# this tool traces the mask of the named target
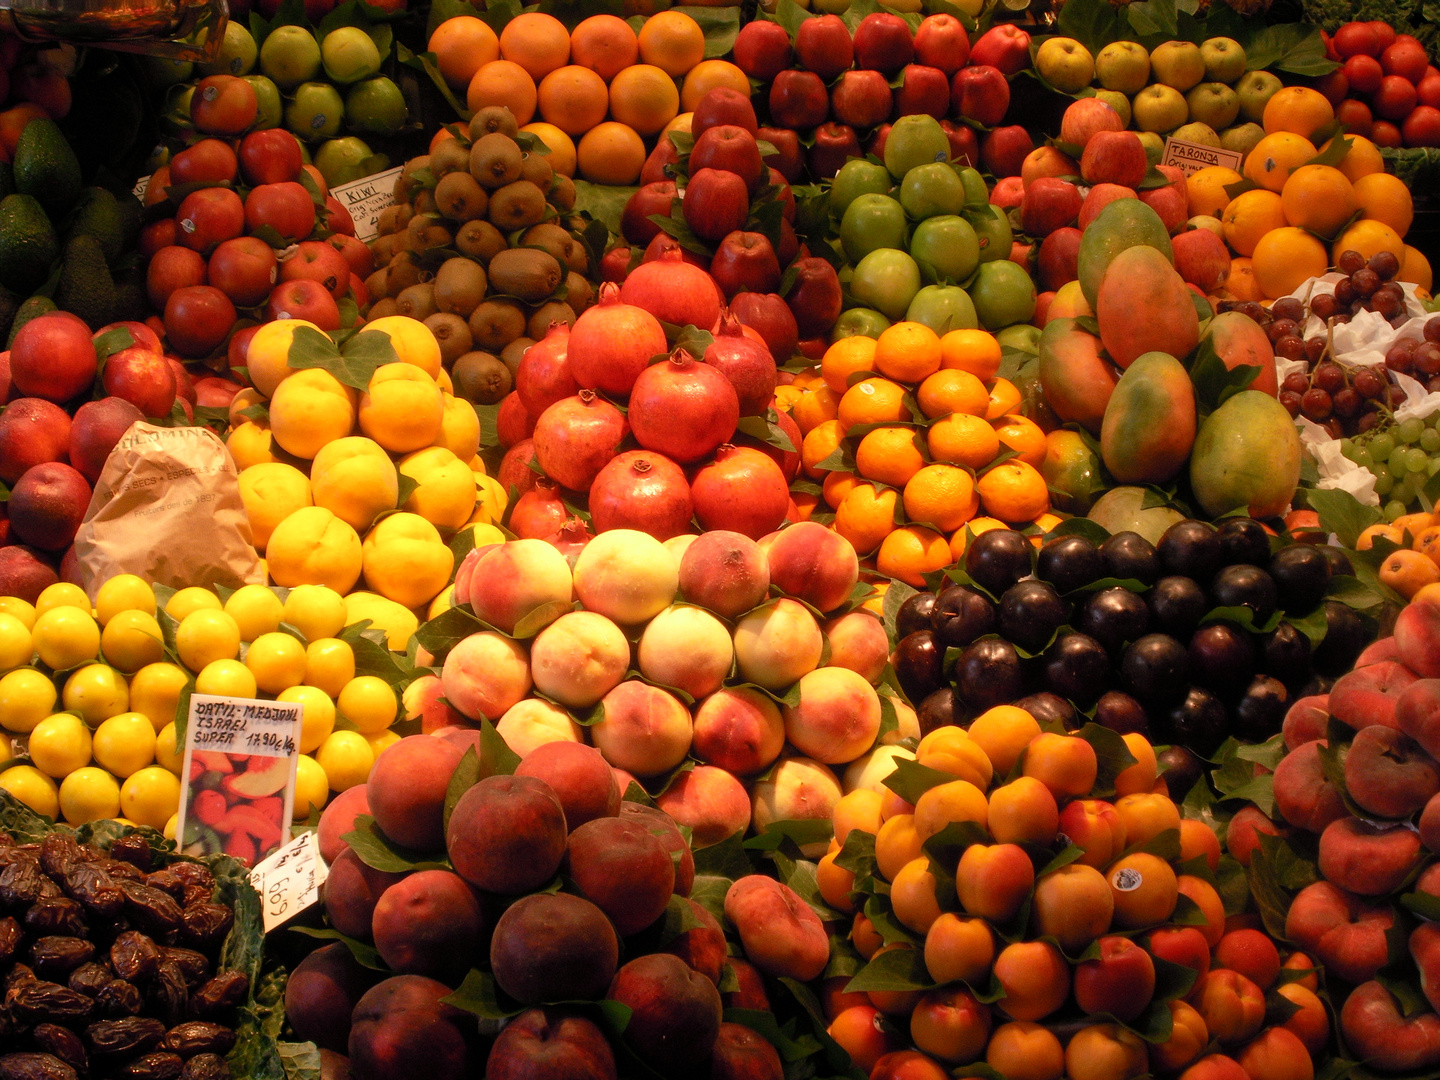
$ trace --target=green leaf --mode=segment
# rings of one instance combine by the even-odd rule
[[[703,875],[732,881],[755,873],[755,866],[745,851],[742,834],[736,833],[722,841],[693,851],[697,880]]]
[[[815,17],[817,13],[813,13],[790,0],[779,0],[773,12],[757,10],[756,17],[775,22],[784,28],[793,43],[799,27],[807,19]]]
[[[333,928],[296,925],[288,928],[293,932],[319,939],[340,941],[344,944],[358,963],[371,970],[387,972],[388,968],[373,945],[350,938]]]
[[[458,989],[441,1000],[445,1003],[488,1020],[502,1020],[518,1014],[525,1007],[501,1001],[501,994],[491,974],[478,968],[471,968]]]
[[[447,788],[443,812],[443,823],[447,830],[455,806],[463,794],[482,779],[481,763],[475,747],[467,747],[451,778]]]
[[[1368,527],[1381,521],[1383,516],[1378,508],[1366,506],[1349,493],[1338,489],[1315,489],[1306,493],[1311,508],[1319,515],[1321,528],[1330,533],[1334,533],[1343,547],[1354,549],[1357,538]]]
[[[440,660],[460,641],[471,635],[493,629],[464,607],[452,607],[421,625],[416,634],[420,644]]]
[[[1268,933],[1279,940],[1285,940],[1286,913],[1289,906],[1289,897],[1280,886],[1275,874],[1275,853],[1284,840],[1265,833],[1257,833],[1259,845],[1252,853],[1249,869],[1249,880],[1250,890]]]
[[[1138,762],[1119,734],[1098,724],[1092,722],[1086,724],[1073,734],[1089,743],[1095,751],[1098,767],[1097,776],[1093,790],[1096,798],[1104,798],[1113,794],[1115,777],[1125,769]]]
[[[915,760],[896,759],[894,771],[883,780],[884,785],[913,806],[925,792],[933,788],[957,780],[956,776],[922,765]]]
[[[1325,47],[1318,27],[1299,23],[1271,25],[1252,36],[1246,46],[1247,70],[1273,69],[1298,75],[1318,77],[1329,73],[1341,65],[1325,58]]]
[[[773,851],[778,849],[785,840],[790,840],[800,847],[827,842],[834,835],[831,820],[827,819],[790,819],[772,822],[758,835],[743,842],[744,850]]]
[[[414,870],[449,869],[450,865],[447,859],[433,859],[423,853],[413,852],[398,845],[382,834],[371,815],[360,815],[355,818],[354,830],[341,838],[366,865],[386,873],[407,873]]]
[[[544,629],[563,615],[573,610],[574,604],[569,601],[554,601],[534,607],[516,623],[512,635],[517,640],[527,640],[536,636]]]
[[[901,948],[879,953],[845,987],[846,992],[877,991],[903,991],[928,990],[936,985],[926,969],[922,952],[913,948]]]
[[[1212,412],[1237,392],[1249,388],[1261,370],[1258,366],[1243,365],[1230,369],[1215,351],[1210,339],[1206,338],[1198,346],[1194,360],[1190,367],[1190,376],[1195,389],[1196,399],[1203,412]]]
[[[1078,40],[1095,56],[1104,46],[1120,38],[1122,33],[1120,9],[1107,0],[1068,0],[1059,15],[1055,28],[1058,34]]]

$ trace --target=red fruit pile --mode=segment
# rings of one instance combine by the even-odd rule
[[[1337,29],[1329,42],[1330,57],[1342,63],[1341,69],[1327,77],[1323,88],[1336,106],[1337,116],[1352,134],[1364,135],[1380,146],[1440,147],[1440,70],[1430,63],[1424,45],[1411,35],[1397,33],[1389,24],[1378,22],[1348,22]]]

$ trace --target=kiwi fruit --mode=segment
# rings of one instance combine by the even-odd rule
[[[384,234],[376,237],[369,245],[370,252],[376,268],[381,268],[388,264],[395,251],[397,234]]]
[[[566,302],[577,315],[587,309],[594,301],[595,297],[594,286],[582,273],[572,270],[566,277],[565,281],[566,291]]]
[[[404,230],[413,215],[413,211],[408,202],[391,206],[382,211],[377,222],[377,229],[382,234],[392,234]]]
[[[462,355],[455,361],[451,373],[455,395],[480,405],[497,404],[513,387],[513,374],[503,361],[491,353],[483,351],[471,351]]]
[[[364,285],[370,297],[387,297],[389,292],[388,280],[389,268],[382,268],[375,271],[365,279]]]
[[[396,299],[389,297],[384,297],[372,303],[367,314],[367,319],[371,321],[381,318],[399,314]]]
[[[442,364],[446,369],[450,368],[458,357],[471,350],[473,346],[473,341],[466,318],[456,314],[442,311],[432,315],[423,321],[440,346]]]
[[[539,223],[544,219],[547,209],[544,193],[534,184],[524,179],[505,185],[492,193],[488,210],[489,220],[503,232],[507,233]]]
[[[475,347],[486,350],[498,350],[525,333],[527,319],[525,308],[518,301],[506,298],[497,299],[491,298],[480,303],[470,315],[468,323]]]
[[[422,321],[436,313],[437,307],[434,282],[422,282],[408,287],[400,292],[396,298],[398,313],[417,320]]]
[[[486,192],[468,171],[450,172],[438,182],[435,193],[437,207],[443,216],[453,221],[464,222],[485,217],[488,206],[489,198]]]
[[[419,186],[415,178],[417,173],[429,167],[430,159],[428,154],[418,156],[409,160],[403,168],[400,176],[395,180],[394,199],[396,203],[408,203]]]
[[[406,251],[399,251],[387,267],[387,294],[395,298],[404,289],[421,282],[423,270],[413,253]]]
[[[570,177],[562,175],[556,175],[548,191],[548,200],[556,209],[563,212],[573,209],[575,203],[576,191],[573,181]]]
[[[415,214],[433,214],[437,212],[437,207],[433,191],[429,190],[420,190],[415,192],[411,200],[411,205]]]
[[[554,177],[554,171],[546,156],[537,152],[527,152],[522,155],[521,174],[521,179],[527,180],[537,185],[543,192],[548,189]]]
[[[512,373],[517,372],[519,364],[525,353],[536,341],[526,335],[513,340],[501,351],[500,356]]]
[[[522,153],[518,145],[510,136],[495,132],[483,136],[473,143],[470,151],[469,170],[473,177],[485,187],[492,190],[512,183],[519,179],[521,171]]]
[[[547,251],[564,265],[568,265],[572,248],[578,244],[569,233],[551,222],[543,222],[527,229],[521,237],[519,242],[520,246],[539,248]]]
[[[405,247],[412,252],[419,253],[435,248],[443,248],[452,246],[454,239],[453,234],[438,215],[418,214],[410,220],[405,236]]]
[[[475,112],[470,121],[469,132],[472,141],[477,141],[488,134],[499,133],[513,138],[518,132],[519,126],[515,117],[506,106],[487,106]]]
[[[436,146],[430,155],[432,173],[438,180],[458,170],[468,171],[469,147],[465,141],[449,137]]]
[[[515,248],[499,252],[491,259],[488,269],[491,287],[495,292],[516,297],[530,304],[540,303],[558,288],[564,277],[559,262],[547,252],[532,248]]]
[[[472,220],[463,224],[457,232],[455,238],[456,249],[462,254],[478,260],[483,264],[487,264],[495,254],[506,249],[507,245],[504,236],[488,221]]]
[[[436,310],[468,318],[485,297],[487,285],[486,271],[474,260],[462,256],[448,259],[439,268],[433,281]]]
[[[566,301],[548,301],[534,308],[527,322],[527,335],[537,340],[543,337],[553,323],[562,322],[567,326],[573,326],[576,318],[575,311]]]

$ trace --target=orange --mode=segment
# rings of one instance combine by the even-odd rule
[[[818,389],[805,391],[792,410],[792,417],[801,431],[802,435],[824,421],[836,419],[840,396],[827,386],[822,386]]]
[[[843,393],[839,403],[837,417],[842,428],[847,431],[855,425],[889,422],[912,419],[904,402],[905,388],[889,380],[877,376],[860,380]]]
[[[1330,262],[1323,243],[1310,233],[1300,228],[1289,226],[1269,232],[1257,242],[1252,258],[1256,283],[1265,297],[1273,300],[1291,293],[1308,278],[1324,275]]]
[[[1419,551],[1399,549],[1387,555],[1376,574],[1381,583],[1393,589],[1408,600],[1424,586],[1440,581],[1440,568],[1431,557]]]
[[[1381,250],[1391,251],[1399,259],[1403,259],[1405,246],[1401,237],[1392,227],[1384,222],[1362,217],[1341,233],[1332,246],[1332,264],[1344,250],[1355,250],[1361,253],[1367,260]]]
[[[967,371],[951,368],[936,371],[922,382],[917,392],[917,401],[926,418],[934,419],[955,413],[983,416],[989,407],[989,393],[979,378]]]
[[[577,149],[577,167],[583,178],[596,183],[621,186],[634,184],[638,178],[646,156],[643,140],[634,129],[622,123],[608,121],[595,126],[583,135]]]
[[[903,581],[917,588],[924,587],[924,574],[942,569],[951,562],[950,549],[945,537],[931,529],[917,525],[908,525],[891,531],[881,543],[875,564],[880,572]]]
[[[499,37],[500,52],[504,59],[517,63],[537,82],[553,71],[567,64],[570,57],[570,35],[561,22],[552,16],[537,12],[526,12],[516,16],[506,24]]]
[[[488,62],[478,69],[468,85],[466,100],[467,107],[472,113],[490,105],[508,107],[519,125],[528,124],[535,114],[537,95],[534,80],[522,66],[504,59]]]
[[[1231,261],[1231,268],[1225,282],[1224,288],[1235,299],[1245,301],[1258,301],[1264,298],[1255,280],[1252,260],[1247,257],[1233,257]]]
[[[955,531],[950,540],[952,559],[956,562],[962,561],[969,542],[974,537],[993,529],[1008,529],[1007,524],[995,518],[986,516],[977,516]]]
[[[1252,256],[1256,245],[1263,235],[1287,224],[1281,195],[1264,188],[1256,188],[1241,194],[1225,205],[1220,218],[1227,243],[1236,253],[1247,257]]]
[[[1016,459],[1038,468],[1045,461],[1046,439],[1044,431],[1031,420],[1021,414],[1007,414],[995,423],[997,434],[1003,447],[1016,450],[1018,455]]]
[[[623,69],[636,63],[638,56],[638,44],[635,32],[625,21],[613,15],[603,14],[589,17],[579,23],[570,34],[571,59],[574,63],[591,69],[608,82]]]
[[[704,32],[694,19],[681,12],[666,10],[647,18],[638,36],[639,55],[643,64],[656,66],[672,76],[682,76],[704,59],[705,47]]]
[[[986,419],[968,414],[956,413],[934,422],[927,430],[927,446],[931,457],[936,461],[961,465],[974,469],[979,469],[990,463],[999,451],[999,435]]]
[[[0,112],[0,160],[11,161],[18,145],[18,141],[24,129],[32,119],[43,118],[52,118],[48,112],[39,105],[28,102],[23,102]],[[164,186],[160,184],[157,198],[164,198]]]
[[[523,126],[520,130],[535,135],[551,152],[546,159],[555,173],[573,178],[577,160],[577,152],[575,144],[569,135],[553,124],[542,122],[534,122]]]
[[[1239,182],[1244,178],[1232,169],[1222,166],[1208,166],[1187,177],[1185,182],[1188,205],[1188,212],[1191,217],[1203,215],[1217,217],[1230,200],[1230,196],[1223,189],[1228,186]]]
[[[924,457],[916,444],[922,440],[917,429],[900,426],[888,426],[873,429],[864,435],[855,452],[857,472],[864,478],[902,488],[925,464]]]
[[[1308,140],[1313,133],[1334,121],[1334,109],[1326,97],[1318,91],[1309,87],[1292,86],[1283,88],[1270,97],[1263,111],[1262,124],[1267,135],[1281,132],[1294,133]]]
[[[1007,379],[996,377],[990,388],[990,402],[985,415],[987,419],[992,420],[1017,411],[1021,402],[1021,394],[1017,387]]]
[[[614,120],[626,124],[642,135],[647,136],[658,134],[679,112],[679,95],[674,83],[668,74],[658,67],[646,64],[638,64],[625,69],[612,80],[609,90],[609,107]]]
[[[912,521],[930,525],[948,534],[959,528],[978,513],[979,506],[973,478],[969,472],[954,465],[936,463],[924,466],[906,483],[903,493],[903,506],[907,517]]]
[[[939,336],[928,326],[915,322],[901,322],[893,325],[882,332],[877,340],[874,361],[878,371],[895,380],[907,383],[920,383],[941,367],[941,348]]]
[[[852,473],[835,471],[826,473],[822,487],[822,492],[825,502],[833,509],[837,509],[844,497],[861,481]]]
[[[874,358],[877,346],[876,339],[867,336],[856,335],[838,340],[830,345],[822,358],[820,368],[825,384],[836,393],[844,394],[849,387],[848,382],[851,375],[863,371],[875,371]]]
[[[447,139],[454,138],[454,133],[445,127],[440,127],[432,137],[428,145],[428,153],[434,153],[436,148]]]
[[[1384,171],[1384,161],[1380,154],[1379,149],[1373,142],[1363,136],[1347,135],[1352,141],[1350,148],[1336,167],[1353,183],[1357,181],[1363,176]],[[1320,152],[1323,152],[1333,143],[1333,138],[1320,146]]]
[[[1357,195],[1351,183],[1339,169],[1323,165],[1304,165],[1292,172],[1282,189],[1281,200],[1285,218],[1290,225],[1302,228],[1328,238],[1333,236],[1354,214],[1357,207]]]
[[[877,549],[882,541],[895,527],[894,517],[899,493],[890,489],[879,489],[870,484],[857,484],[842,500],[835,513],[834,528],[836,532],[850,542],[859,555],[867,555]]]
[[[1018,459],[1011,459],[991,469],[979,478],[976,485],[982,506],[987,514],[1009,523],[1029,522],[1050,507],[1048,489],[1041,474],[1032,466]]]
[[[681,105],[684,111],[692,112],[699,101],[710,90],[723,87],[733,89],[748,96],[752,89],[744,71],[729,61],[717,59],[700,61],[685,75],[681,92]]]
[[[578,65],[567,65],[548,73],[539,83],[537,94],[540,116],[569,135],[581,135],[604,120],[608,107],[607,89],[604,80],[592,70]]]
[[[813,479],[819,479],[824,472],[818,468],[819,464],[840,446],[844,431],[839,421],[831,420],[820,424],[805,435],[801,447],[802,462],[805,474]]]
[[[693,112],[682,112],[669,122],[663,130],[664,133],[675,131],[689,132],[692,130]]]
[[[994,378],[998,372],[1002,357],[1001,347],[995,337],[987,331],[976,329],[955,329],[941,337],[942,368],[967,371],[984,381]]]
[[[481,66],[499,58],[499,39],[493,30],[483,21],[473,16],[456,16],[441,23],[430,37],[427,48],[436,55],[437,66],[449,86],[456,91],[464,90]]]
[[[1303,135],[1287,132],[1278,132],[1265,136],[1251,151],[1245,161],[1244,174],[1257,184],[1274,192],[1280,191],[1291,170],[1297,168],[1316,156],[1315,147]]]
[[[1396,280],[1415,284],[1427,293],[1433,291],[1433,274],[1431,266],[1424,254],[1414,247],[1406,245],[1400,271],[1396,274]]]
[[[818,496],[807,492],[797,492],[791,494],[791,501],[795,509],[795,513],[792,517],[792,521],[807,521],[811,519],[814,513],[818,509],[820,500]]]
[[[1402,237],[1407,233],[1413,220],[1414,212],[1413,200],[1407,185],[1396,176],[1381,171],[1363,177],[1353,185],[1355,196],[1364,218],[1384,222]]]

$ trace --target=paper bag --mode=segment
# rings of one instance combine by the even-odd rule
[[[233,589],[248,583],[263,584],[265,579],[239,489],[237,469],[221,440],[208,428],[197,426],[169,428],[136,421],[121,438],[106,461],[74,543],[84,586],[92,600],[105,580],[119,574],[132,573],[154,583],[175,587],[222,585]]]

